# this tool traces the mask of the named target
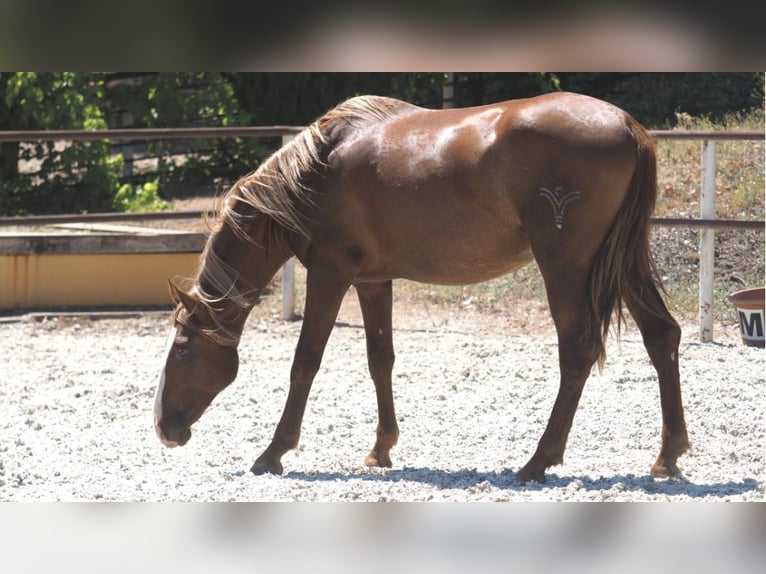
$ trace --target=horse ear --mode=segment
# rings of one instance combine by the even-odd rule
[[[184,291],[173,282],[170,279],[168,282],[169,290],[171,298],[175,304],[182,304],[187,310],[192,311],[197,307],[198,301],[190,294]]]
[[[168,288],[171,299],[174,304],[180,303],[180,298],[178,294],[179,289],[172,280],[168,279]]]

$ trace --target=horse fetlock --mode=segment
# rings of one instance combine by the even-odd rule
[[[379,424],[376,431],[376,441],[373,448],[365,459],[365,465],[369,467],[381,467],[390,468],[393,466],[390,456],[390,450],[397,444],[399,433],[398,428],[394,427],[393,430],[384,430],[382,424]]]
[[[662,455],[669,457],[674,457],[676,458],[686,452],[691,450],[691,446],[688,439],[688,436],[685,429],[680,433],[671,437],[667,437],[664,439],[661,451]]]
[[[381,423],[377,425],[376,432],[376,444],[374,448],[389,449],[396,445],[398,441],[399,433],[398,427],[394,426],[391,430],[386,430]]]
[[[651,466],[650,473],[652,477],[675,477],[682,476],[682,473],[675,461],[663,460],[663,456],[660,456],[655,463]]]
[[[554,452],[546,452],[539,449],[529,461],[517,474],[517,479],[522,482],[535,481],[543,483],[547,481],[544,474],[547,469],[552,466],[563,464],[563,452],[558,450]]]

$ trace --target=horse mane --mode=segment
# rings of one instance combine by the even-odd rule
[[[306,218],[300,206],[312,206],[311,191],[307,183],[310,176],[326,165],[325,160],[330,142],[329,131],[342,122],[355,128],[386,120],[416,106],[391,98],[375,96],[358,96],[345,101],[323,115],[302,131],[268,158],[254,171],[240,178],[221,199],[220,223],[229,225],[238,236],[247,241],[252,241],[246,225],[251,217],[262,214],[270,217],[283,227],[310,239]],[[239,203],[251,208],[244,211],[236,208]]]
[[[318,122],[323,130],[339,121],[343,121],[354,127],[363,127],[371,123],[385,121],[393,117],[399,116],[403,111],[418,109],[414,105],[397,99],[379,96],[358,96],[345,101],[319,118]]]
[[[213,323],[213,327],[205,327],[195,324],[191,319],[196,309],[187,309],[179,303],[172,316],[172,321],[186,326],[220,345],[237,347],[241,334],[230,324],[239,316],[239,312],[250,308],[257,302],[260,291],[246,282],[239,271],[224,261],[213,249],[213,242],[209,240],[202,254],[196,280],[187,279],[182,287],[191,294],[196,304],[204,308]],[[226,309],[234,304],[233,314]]]

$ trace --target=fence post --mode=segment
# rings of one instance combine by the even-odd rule
[[[454,107],[454,72],[449,72],[444,74],[444,82],[442,86],[442,108],[446,109]]]
[[[713,342],[714,308],[714,261],[715,233],[713,228],[707,228],[700,231],[700,242],[699,251],[700,255],[699,270],[699,336],[701,342]],[[702,170],[701,193],[701,219],[715,219],[715,200],[716,144],[715,140],[703,140],[701,147]]]
[[[295,257],[291,257],[282,267],[282,319],[288,321],[294,319],[295,315]]]
[[[282,320],[292,320],[295,316],[295,257],[291,257],[282,267]],[[282,135],[282,145],[284,146],[295,137],[294,134]]]

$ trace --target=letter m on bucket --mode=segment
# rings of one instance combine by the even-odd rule
[[[741,329],[743,337],[749,339],[764,339],[764,335],[763,314],[758,310],[745,310],[739,309],[738,312]]]

